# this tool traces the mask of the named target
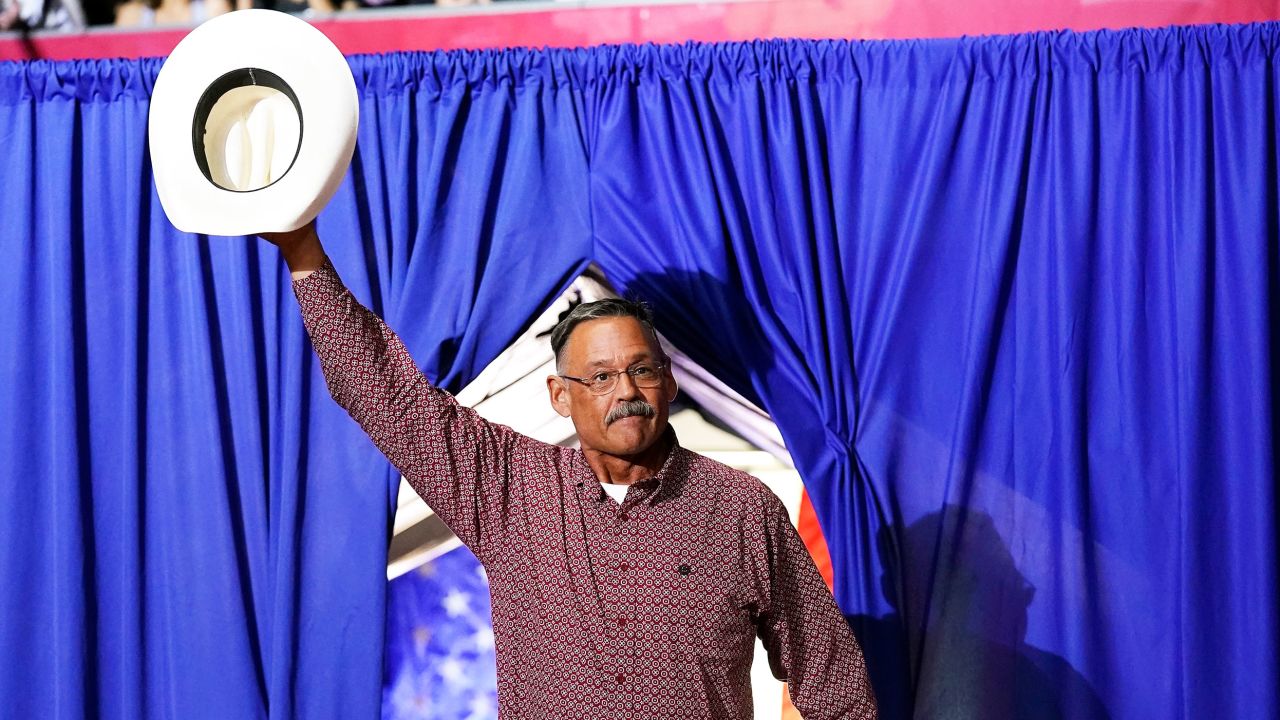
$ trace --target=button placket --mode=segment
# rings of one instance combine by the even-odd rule
[[[619,524],[619,529],[625,529],[627,523],[633,521],[636,505],[633,499],[629,498],[622,503],[618,507],[615,514],[615,517]]]
[[[625,633],[631,619],[627,614],[634,608],[634,603],[623,601],[630,594],[629,589],[632,585],[634,570],[633,563],[627,559],[625,549],[619,553],[620,559],[616,566],[617,581],[616,586],[616,601],[613,607],[617,608],[614,619],[620,635]]]
[[[596,545],[599,556],[598,566],[601,577],[600,589],[603,603],[603,625],[604,635],[616,643],[624,637],[632,619],[624,615],[630,606],[622,600],[627,596],[627,576],[631,572],[633,564],[624,558],[625,550],[629,545],[627,529],[616,522],[614,509],[610,508],[603,513],[607,530],[603,535],[607,540]]]
[[[615,537],[614,556],[616,561],[612,567],[615,582],[610,584],[611,596],[609,606],[615,609],[610,618],[613,632],[619,639],[633,636],[635,629],[635,603],[633,599],[636,577],[638,570],[634,549],[637,545],[637,532],[635,526],[623,527]]]

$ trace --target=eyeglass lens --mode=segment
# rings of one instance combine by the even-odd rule
[[[626,370],[601,372],[589,378],[588,388],[595,394],[606,394],[614,390],[621,375],[628,374],[637,387],[656,387],[661,384],[662,374],[659,366],[639,365]]]

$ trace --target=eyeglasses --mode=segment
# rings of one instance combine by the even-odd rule
[[[637,387],[646,388],[659,387],[663,381],[663,371],[669,364],[664,361],[651,363],[638,363],[625,370],[599,370],[585,378],[566,375],[557,375],[562,378],[575,381],[584,385],[593,395],[604,395],[613,391],[617,385],[619,377],[624,374],[628,374]]]

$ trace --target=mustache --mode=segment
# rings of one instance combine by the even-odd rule
[[[652,417],[657,413],[651,404],[643,400],[632,400],[626,401],[614,407],[607,415],[605,419],[606,426],[610,425],[617,421],[627,417],[635,416]]]

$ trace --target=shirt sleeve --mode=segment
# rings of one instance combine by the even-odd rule
[[[787,682],[792,702],[805,720],[874,720],[877,716],[877,706],[860,646],[820,574],[781,502],[770,494],[766,510],[769,581],[765,605],[757,620],[757,631],[767,651],[770,667],[776,677]]]
[[[327,259],[321,268],[293,284],[303,315],[304,324],[320,362],[331,396],[347,411],[450,529],[482,559],[501,545],[508,494],[508,470],[517,447],[527,439],[506,427],[483,420],[471,409],[460,405],[449,393],[428,383],[400,339],[373,313],[355,300]]]

